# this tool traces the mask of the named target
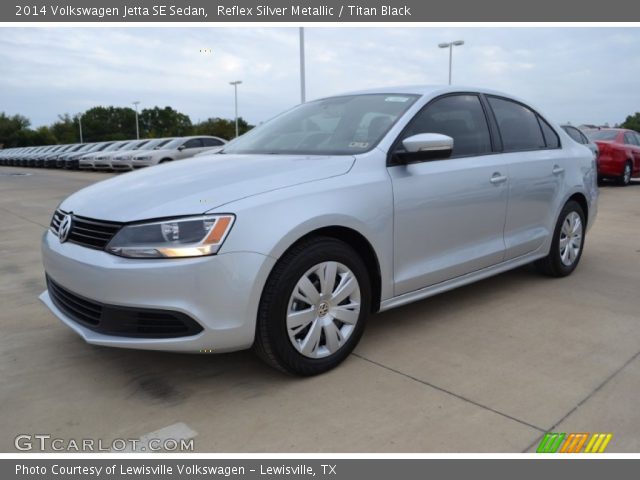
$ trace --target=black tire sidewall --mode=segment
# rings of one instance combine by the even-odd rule
[[[327,371],[341,363],[352,351],[362,335],[371,306],[371,290],[368,272],[366,267],[355,250],[339,240],[328,238],[309,243],[304,249],[288,258],[283,257],[284,266],[277,276],[269,279],[267,288],[274,289],[273,299],[260,315],[260,320],[266,322],[264,330],[268,337],[268,341],[279,363],[289,372],[302,375],[313,375]],[[357,324],[346,343],[335,353],[327,357],[319,359],[308,358],[297,351],[290,341],[286,326],[286,317],[290,298],[294,288],[302,276],[312,267],[325,261],[336,261],[348,267],[357,278],[360,290],[361,309]]]
[[[551,249],[551,259],[554,269],[562,276],[566,276],[572,273],[579,263],[584,249],[586,234],[586,228],[585,215],[581,206],[576,202],[572,200],[565,204],[558,218],[555,229]],[[582,234],[580,250],[576,259],[570,266],[564,264],[560,256],[560,250],[559,245],[562,226],[566,218],[574,210],[580,217],[583,229]]]
[[[619,178],[618,177],[618,182],[620,186],[628,186],[630,183],[631,178],[633,174],[633,167],[632,162],[628,161],[623,165],[623,170]],[[629,181],[626,180],[625,173],[627,166],[629,167],[630,171]]]

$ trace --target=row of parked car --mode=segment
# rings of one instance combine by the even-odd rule
[[[0,150],[0,165],[31,167],[126,171],[154,165],[170,161],[179,160],[199,155],[215,153],[223,148],[227,141],[221,138],[210,136],[190,136],[188,137],[177,137],[73,144],[15,148]]]
[[[190,136],[136,140],[112,141],[92,143],[15,148],[0,150],[0,165],[54,168],[126,171],[154,165],[165,162],[214,153],[221,150],[227,142],[222,138],[210,136]],[[585,145],[593,151],[597,159],[599,180],[612,179],[621,185],[628,185],[633,177],[640,177],[640,134],[632,130],[613,128],[605,128],[581,130],[569,124],[561,127],[577,142]]]
[[[615,180],[619,185],[624,186],[628,185],[632,178],[640,178],[640,134],[632,130],[617,128],[598,128],[582,130],[570,125],[563,125],[562,127],[568,135],[576,141],[589,147],[594,153],[596,157],[599,181],[606,179]]]

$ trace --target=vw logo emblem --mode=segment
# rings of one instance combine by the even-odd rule
[[[63,218],[60,223],[58,231],[58,235],[60,243],[64,243],[68,238],[72,225],[72,216],[67,214]]]

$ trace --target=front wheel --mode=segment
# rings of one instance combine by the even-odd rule
[[[536,267],[543,273],[550,276],[559,277],[569,276],[577,266],[581,257],[585,238],[585,214],[581,206],[576,202],[572,200],[566,203],[559,216],[554,232],[551,248],[549,253],[546,257],[535,262]]]
[[[275,368],[288,373],[309,376],[326,372],[341,363],[352,351],[362,335],[371,306],[371,289],[367,268],[355,250],[343,242],[333,238],[321,237],[308,240],[293,247],[279,260],[269,278],[263,292],[259,309],[254,349],[262,359]]]

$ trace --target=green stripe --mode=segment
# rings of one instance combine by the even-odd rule
[[[564,439],[565,439],[566,433],[559,433],[555,443],[550,449],[549,453],[556,453],[557,451],[560,447]]]
[[[567,433],[559,433],[550,432],[545,434],[538,447],[535,453],[555,453],[558,449],[562,443]]]

